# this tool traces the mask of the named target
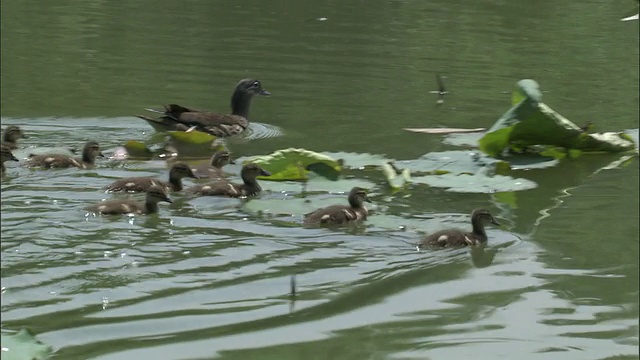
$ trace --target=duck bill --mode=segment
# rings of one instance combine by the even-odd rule
[[[495,225],[500,226],[500,223],[494,218],[492,218],[491,223]]]
[[[20,159],[16,158],[12,153],[11,158],[10,160],[14,161],[19,162],[19,160]]]
[[[365,198],[364,201],[368,203],[372,203],[372,202],[369,198]]]
[[[260,173],[260,175],[265,176],[270,176],[273,175],[269,172],[263,169],[262,169]]]
[[[168,197],[165,197],[164,201],[168,203],[173,203],[172,199]]]
[[[103,158],[105,158],[105,156],[101,151],[98,155],[98,157]]]
[[[236,162],[234,160],[230,158],[229,160],[229,164],[236,164]]]
[[[259,95],[266,96],[270,96],[271,94],[270,92],[265,89],[261,89],[260,93],[259,94]]]

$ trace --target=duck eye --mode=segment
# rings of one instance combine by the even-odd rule
[[[260,85],[259,81],[255,81],[253,84],[253,87],[260,87]]]

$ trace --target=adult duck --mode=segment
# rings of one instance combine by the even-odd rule
[[[164,105],[164,111],[151,109],[146,110],[162,114],[159,118],[153,118],[142,115],[135,115],[146,121],[158,131],[179,130],[183,131],[192,128],[219,137],[228,137],[242,133],[249,126],[249,113],[252,98],[257,95],[270,96],[269,92],[263,88],[260,81],[255,79],[243,79],[236,85],[231,98],[231,114],[225,114],[213,112],[203,111],[188,108],[175,104]]]

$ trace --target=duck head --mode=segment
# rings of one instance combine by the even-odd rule
[[[219,151],[215,153],[212,157],[210,162],[211,166],[218,168],[222,168],[224,166],[228,164],[235,164],[234,160],[231,157],[229,152],[225,150],[221,151]]]
[[[89,141],[84,145],[83,149],[82,154],[83,161],[90,162],[88,163],[93,163],[94,159],[98,157],[104,158],[105,157],[103,153],[101,152],[99,144],[95,141]]]
[[[363,203],[366,202],[371,202],[369,199],[365,190],[359,187],[355,187],[351,189],[351,190],[348,197],[349,203],[352,207],[357,208],[362,207]]]
[[[236,88],[236,92],[240,92],[248,94],[253,96],[257,95],[268,96],[272,94],[261,86],[261,82],[256,79],[243,79],[237,84]]]
[[[181,162],[177,162],[171,167],[170,172],[170,178],[174,178],[179,179],[186,177],[193,178],[197,178],[190,167],[186,164]]]
[[[500,226],[500,224],[490,213],[487,209],[477,209],[472,212],[471,217],[472,223],[489,223]]]
[[[9,142],[14,142],[22,138],[28,138],[23,132],[20,127],[13,125],[6,127],[3,137],[3,140]]]
[[[163,202],[172,203],[172,201],[161,187],[157,186],[150,186],[146,193],[147,201],[154,203]]]
[[[271,176],[271,173],[263,169],[259,166],[255,164],[251,163],[250,164],[244,165],[241,171],[241,176],[243,180],[248,181],[246,180],[252,181],[256,179],[256,177],[261,176]]]

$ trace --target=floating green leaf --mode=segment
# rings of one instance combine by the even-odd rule
[[[452,192],[473,193],[490,193],[529,190],[537,187],[537,184],[533,181],[521,178],[516,179],[510,176],[498,175],[493,175],[489,176],[483,173],[471,174],[457,174],[433,175],[413,178],[413,183],[422,183],[427,184],[433,187],[440,187]]]
[[[190,131],[168,131],[167,134],[173,139],[178,142],[183,143],[195,145],[200,145],[204,144],[209,145],[217,138],[210,134],[195,130]]]
[[[216,137],[210,134],[195,130],[191,130],[189,131],[168,131],[167,133],[169,138],[165,146],[166,147],[174,148],[180,158],[201,158],[210,157],[212,153],[223,148],[222,144],[217,144]]]
[[[404,128],[403,130],[411,132],[421,133],[434,134],[444,134],[467,133],[472,133],[481,132],[485,130],[485,128],[473,128],[469,129],[465,128]]]
[[[124,144],[124,148],[126,152],[125,158],[130,158],[148,160],[153,157],[153,152],[143,143],[139,141],[133,140],[129,140]]]
[[[518,81],[518,86],[512,95],[513,107],[503,114],[479,141],[480,150],[493,157],[498,157],[508,145],[521,148],[533,145],[543,145],[575,149],[585,152],[622,152],[635,149],[636,145],[631,138],[622,133],[586,134],[584,130],[559,114],[545,104],[541,102],[542,96],[537,83],[529,79]],[[552,154],[561,155],[558,153],[552,152]]]
[[[325,155],[304,149],[296,148],[281,149],[269,155],[251,157],[243,161],[243,163],[256,163],[273,175],[266,177],[259,177],[266,180],[283,181],[283,180],[302,181],[308,180],[308,175],[309,171],[318,170],[319,174],[328,178],[337,179],[342,170],[342,162]]]
[[[49,356],[52,352],[52,346],[44,344],[38,340],[25,329],[23,329],[18,332],[13,334],[8,334],[3,331],[0,335],[0,339],[2,350],[1,360],[20,360],[27,359],[32,360],[43,359]]]

